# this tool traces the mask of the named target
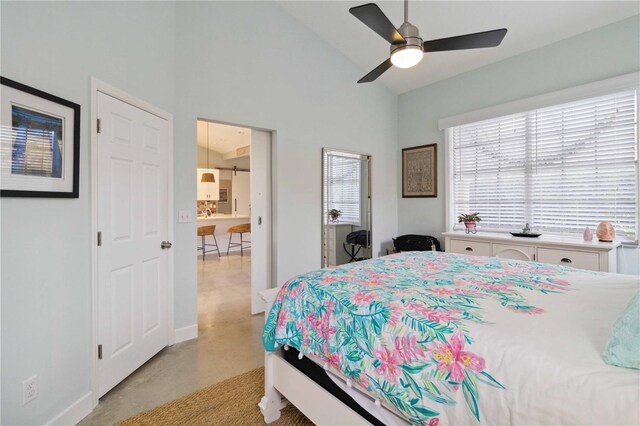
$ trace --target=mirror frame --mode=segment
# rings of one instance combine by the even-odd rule
[[[373,245],[373,208],[372,173],[373,166],[372,163],[372,155],[366,153],[339,148],[322,147],[321,152],[321,169],[320,173],[321,205],[321,211],[324,210],[325,201],[324,180],[325,158],[325,152],[330,151],[343,152],[349,154],[359,155],[367,158],[368,164],[368,173],[367,180],[369,196],[369,208],[368,217],[370,226],[369,227],[371,249],[371,259],[376,258]],[[320,217],[321,221],[321,232],[320,236],[321,244],[321,252],[320,256],[321,264],[321,269],[325,269],[324,262],[324,220],[325,212],[323,211]]]

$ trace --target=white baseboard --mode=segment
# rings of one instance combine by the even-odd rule
[[[93,410],[92,392],[89,392],[83,396],[51,420],[45,424],[55,426],[58,425],[76,425]]]
[[[197,338],[198,336],[198,328],[197,323],[189,326],[177,329],[175,329],[174,334],[175,338],[174,340],[174,344]]]

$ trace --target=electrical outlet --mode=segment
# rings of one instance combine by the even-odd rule
[[[180,210],[178,216],[178,222],[181,223],[191,223],[192,221],[192,215],[190,210]]]
[[[37,378],[38,380],[37,374],[23,381],[23,405],[24,405],[36,398],[37,398],[38,394],[38,385]]]

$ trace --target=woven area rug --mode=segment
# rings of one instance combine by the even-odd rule
[[[148,411],[118,422],[118,426],[149,425],[239,425],[265,425],[264,420],[257,405],[264,393],[264,368],[259,368],[248,372],[197,391]],[[274,426],[303,426],[314,425],[303,414],[290,404],[282,411],[281,419],[270,424]]]

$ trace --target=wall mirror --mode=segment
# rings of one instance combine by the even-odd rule
[[[324,148],[322,152],[322,206],[323,210],[322,219],[322,267],[334,266],[372,258],[371,229],[371,156],[363,154]]]

